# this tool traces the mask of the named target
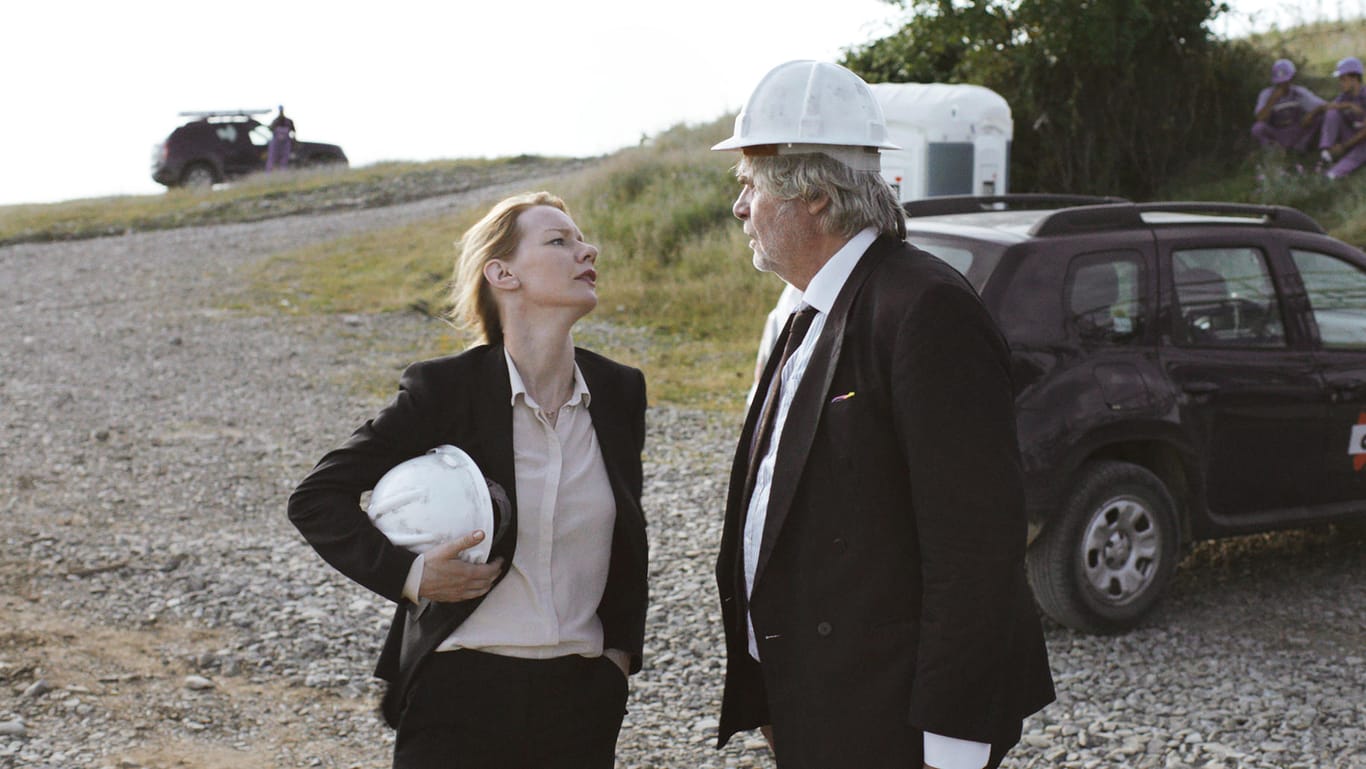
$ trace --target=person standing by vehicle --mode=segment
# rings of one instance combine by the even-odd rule
[[[1263,148],[1278,147],[1288,150],[1307,151],[1320,130],[1321,108],[1326,102],[1307,88],[1292,83],[1297,68],[1289,59],[1280,59],[1273,64],[1271,72],[1271,85],[1260,92],[1254,111],[1255,119],[1251,132]]]
[[[647,542],[641,500],[646,391],[642,373],[572,345],[572,326],[596,306],[597,248],[585,241],[560,198],[541,191],[506,198],[464,234],[452,294],[456,316],[488,342],[460,354],[414,364],[403,374],[397,398],[315,466],[289,499],[289,518],[324,560],[360,584],[396,603],[396,613],[375,674],[390,683],[381,710],[396,729],[395,768],[612,768],[631,673],[640,670],[647,599]],[[479,533],[418,555],[389,543],[359,507],[359,500],[389,469],[442,443],[457,446],[509,494],[512,512],[506,535],[494,540],[489,564],[466,564],[458,554],[483,539]]]
[[[1329,167],[1325,174],[1331,179],[1342,178],[1366,164],[1366,92],[1363,88],[1363,64],[1357,57],[1347,57],[1338,62],[1333,75],[1338,79],[1341,91],[1335,99],[1324,106],[1323,122],[1319,145],[1322,159]]]
[[[288,166],[292,150],[292,146],[295,135],[295,125],[291,118],[286,117],[283,106],[279,105],[277,115],[269,125],[271,136],[268,146],[266,168],[267,172],[279,169],[283,169]]]
[[[755,268],[775,273],[803,294],[776,341],[740,437],[733,464],[716,572],[728,652],[718,744],[741,730],[762,728],[781,769],[836,767],[974,769],[996,765],[1021,736],[1022,719],[1054,699],[1043,635],[1024,572],[1026,527],[1007,350],[1003,338],[970,285],[951,265],[905,243],[903,210],[879,173],[879,148],[892,148],[881,109],[868,86],[851,71],[829,63],[794,61],[776,67],[759,83],[736,120],[734,135],[712,149],[742,151],[735,173],[743,187],[732,209],[750,237]]]

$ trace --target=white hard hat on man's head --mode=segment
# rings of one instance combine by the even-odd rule
[[[762,148],[773,155],[825,153],[857,171],[876,171],[880,169],[879,149],[901,149],[888,140],[886,121],[879,103],[866,83],[852,71],[832,63],[802,60],[788,62],[773,69],[758,84],[736,119],[734,135],[713,146],[712,150],[747,150],[757,152]]]
[[[440,544],[456,540],[476,530],[484,531],[484,539],[475,546],[462,552],[461,558],[472,563],[486,563],[494,543],[508,523],[507,511],[497,509],[487,481],[473,460],[463,451],[451,445],[442,445],[421,456],[400,463],[387,472],[372,490],[367,512],[373,524],[394,544],[422,553]]]

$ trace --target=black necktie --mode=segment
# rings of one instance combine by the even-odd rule
[[[746,500],[752,492],[757,465],[761,460],[771,437],[779,401],[783,369],[793,353],[802,343],[816,314],[815,308],[808,305],[802,305],[789,318],[784,331],[786,337],[779,360],[769,383],[758,422],[751,440]]]

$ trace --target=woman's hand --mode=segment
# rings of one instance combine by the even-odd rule
[[[460,558],[461,553],[482,541],[485,535],[483,531],[475,531],[455,541],[438,546],[425,553],[419,597],[439,602],[459,602],[479,597],[487,593],[500,573],[502,565],[501,557],[487,564],[468,563]]]
[[[618,649],[604,649],[603,656],[612,661],[621,672],[623,676],[629,679],[630,672],[630,655],[625,651]]]

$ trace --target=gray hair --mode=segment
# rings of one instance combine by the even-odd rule
[[[754,185],[781,199],[815,200],[823,195],[831,202],[821,216],[820,225],[825,234],[851,238],[866,227],[873,227],[880,234],[905,239],[905,215],[893,191],[877,171],[856,171],[841,162],[822,154],[780,155],[755,155],[745,154],[736,166],[737,174],[749,177]]]

